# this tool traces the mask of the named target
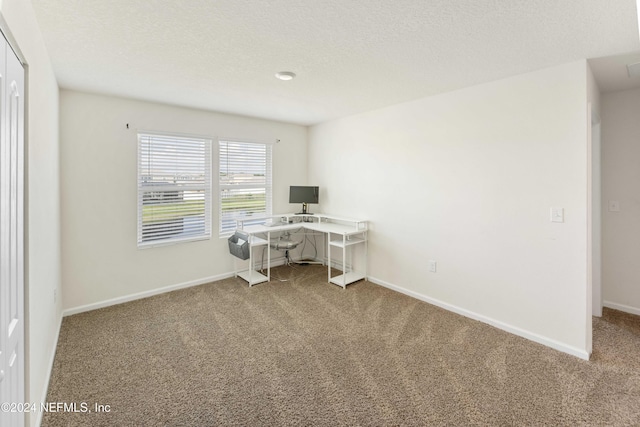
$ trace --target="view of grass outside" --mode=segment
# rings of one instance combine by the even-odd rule
[[[254,215],[258,215],[266,213],[267,202],[264,190],[261,192],[246,192],[236,193],[233,190],[223,193],[221,200],[222,215],[220,219],[221,234],[230,233],[236,228],[236,219],[247,219]]]
[[[205,211],[205,203],[203,199],[194,201],[170,203],[150,204],[143,205],[143,224],[146,224],[154,222],[162,222],[169,221],[187,216],[204,215]]]
[[[193,201],[180,201],[172,203],[151,203],[143,205],[143,224],[155,223],[169,221],[188,216],[204,215],[205,211],[205,205],[204,200],[195,200]],[[266,198],[265,194],[250,195],[241,194],[222,198],[222,216],[231,216],[236,212],[264,212],[266,208]]]
[[[266,207],[266,198],[265,194],[260,194],[256,195],[236,195],[222,198],[222,212],[224,217],[225,213],[230,214],[235,211],[256,212],[264,211]]]

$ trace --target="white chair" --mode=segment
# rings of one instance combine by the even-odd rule
[[[276,239],[272,239],[269,246],[273,249],[285,252],[286,265],[290,266],[293,262],[290,257],[289,251],[296,248],[302,242],[298,240],[292,240],[289,232],[285,232]]]

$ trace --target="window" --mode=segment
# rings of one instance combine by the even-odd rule
[[[182,241],[186,241],[210,238],[211,234],[211,139],[197,137],[143,133],[138,136],[138,247]]]
[[[257,216],[271,215],[271,183],[272,145],[266,144],[225,140],[219,140],[219,154],[220,164],[219,173],[220,195],[220,237],[228,235],[236,228],[235,219],[245,219]],[[256,223],[264,222],[256,219]]]

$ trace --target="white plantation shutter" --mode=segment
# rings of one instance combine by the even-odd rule
[[[145,133],[139,133],[138,138],[138,246],[146,246],[207,238],[211,237],[211,140],[206,138]]]
[[[272,155],[272,146],[268,144],[225,140],[219,140],[219,156],[220,164],[219,173],[220,195],[220,236],[225,236],[229,234],[235,229],[235,219],[245,219],[257,216],[271,215]],[[265,221],[256,219],[256,223]]]

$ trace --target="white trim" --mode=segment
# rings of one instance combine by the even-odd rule
[[[138,135],[160,136],[169,137],[185,138],[192,139],[197,139],[206,140],[213,144],[215,140],[215,137],[210,135],[205,135],[185,133],[169,131],[154,131],[139,129],[135,129]]]
[[[559,342],[505,323],[477,313],[464,309],[418,293],[373,277],[368,277],[368,281],[404,294],[425,302],[455,313],[490,325],[502,330],[527,339],[565,353],[572,355],[584,360],[589,360],[590,355],[586,350],[567,345]]]
[[[234,276],[234,272],[230,272],[222,274],[194,280],[177,284],[167,286],[111,299],[63,310],[63,317],[107,307],[120,304],[161,294],[177,290],[201,285],[229,278]],[[271,260],[271,267],[282,265],[286,262],[283,256]]]
[[[217,136],[219,137],[216,137],[218,144],[220,141],[224,141],[238,143],[262,144],[266,145],[270,145],[272,146],[276,144],[279,140],[273,141],[271,142],[259,141],[251,139],[233,138],[229,138],[223,137]]]
[[[180,244],[199,241],[212,239],[212,235],[204,236],[199,236],[190,237],[167,240],[150,241],[139,243],[137,249],[143,250],[153,248],[172,245]]]
[[[342,272],[347,271],[353,271],[353,264],[348,262],[346,264],[346,271],[342,264],[342,260],[332,259],[331,262],[331,268],[334,269],[342,271]],[[325,257],[324,265],[325,265],[329,264]]]
[[[270,266],[271,268],[283,265],[286,263],[286,259],[284,255],[282,255],[275,258],[272,256]],[[267,262],[266,259],[262,263],[262,258],[257,255],[254,255],[254,263],[256,268],[261,267],[267,268],[266,267]],[[244,262],[248,267],[248,260],[243,260],[237,259],[239,267]],[[235,275],[231,272],[231,276]],[[260,269],[255,271],[261,271]],[[293,249],[290,250],[293,251]],[[274,250],[276,249],[271,249]]]
[[[25,73],[27,70],[28,64],[24,55],[20,49],[18,44],[9,27],[3,15],[0,12],[0,32],[4,37],[7,41],[9,46],[25,69]],[[25,104],[27,101],[25,98]]]
[[[57,351],[57,346],[59,339],[63,318],[61,315],[60,317],[53,347],[53,351],[51,353],[49,364],[48,373],[46,376],[46,380],[43,392],[40,396],[40,399],[36,402],[45,402],[48,394],[48,390],[53,370],[55,358]],[[44,411],[37,411],[36,421],[34,425],[33,423],[30,425],[40,426],[42,422]]]
[[[640,308],[633,307],[608,301],[603,301],[603,306],[609,308],[620,311],[636,315],[640,315]]]
[[[212,276],[194,280],[151,290],[123,296],[99,302],[67,309],[62,312],[64,317],[80,313],[94,310],[149,297],[177,290],[225,279],[234,276],[233,272]]]

